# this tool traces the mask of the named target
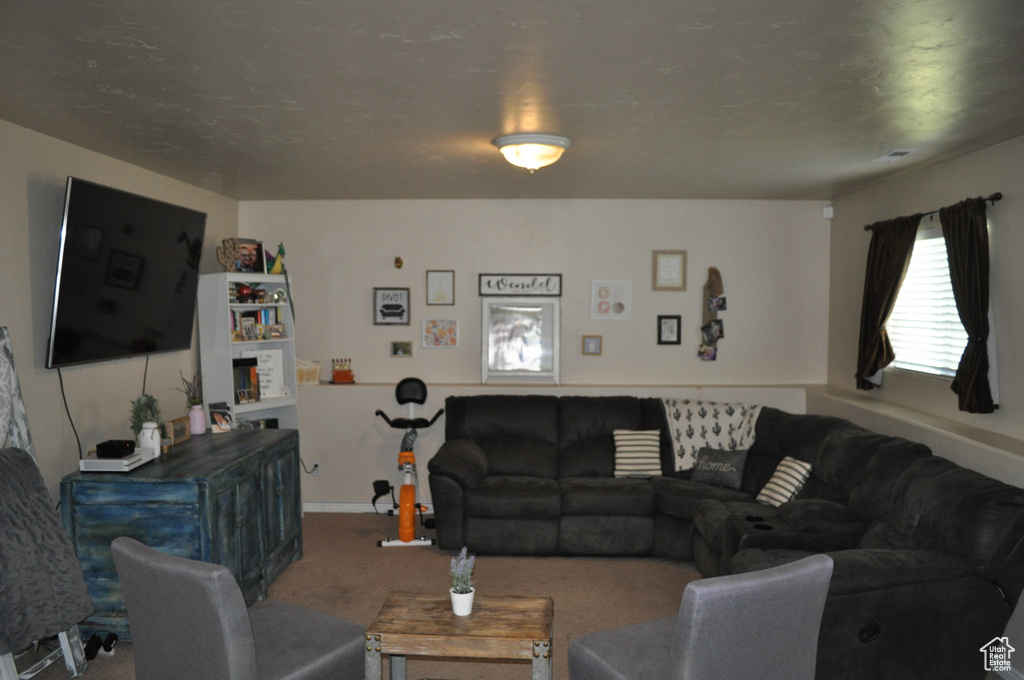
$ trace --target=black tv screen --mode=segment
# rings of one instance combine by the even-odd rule
[[[191,344],[199,270],[207,214],[71,177],[67,182],[47,358],[48,368],[155,353],[188,349]]]

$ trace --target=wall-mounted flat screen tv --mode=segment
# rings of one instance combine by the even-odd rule
[[[162,352],[188,349],[191,345],[200,262],[207,215],[197,211],[71,177],[67,181],[46,366],[50,368]]]

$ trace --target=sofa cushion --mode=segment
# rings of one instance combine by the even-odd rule
[[[737,450],[733,451],[714,449],[707,447],[700,450],[695,461],[691,479],[694,481],[732,489],[739,489],[741,484],[747,456],[747,450]]]
[[[757,496],[757,501],[777,507],[783,503],[793,499],[803,486],[811,472],[812,464],[787,456],[779,463],[773,476]]]
[[[612,433],[617,429],[635,430],[654,429],[643,425],[640,401],[634,397],[560,397],[558,412],[559,442],[558,464],[560,477],[586,477],[590,476],[613,477],[615,460],[615,444]]]
[[[446,402],[446,440],[467,439],[474,441],[488,457],[488,475],[532,475],[555,479],[558,473],[558,398],[551,396],[525,395],[482,395],[470,397],[447,397]]]
[[[857,485],[850,491],[848,500],[849,506],[865,517],[871,519],[878,518],[883,515],[889,503],[897,480],[909,466],[914,461],[931,454],[930,449],[925,445],[897,438],[889,438],[880,445],[863,472]]]
[[[615,447],[615,477],[651,477],[659,475],[661,471],[660,442],[660,432],[656,430],[639,431],[618,429],[613,432]]]
[[[840,503],[825,500],[809,499],[798,499],[781,504],[777,509],[777,514],[792,528],[798,531],[821,532],[837,531],[848,532],[852,526],[861,530],[866,529],[867,523],[861,515],[852,509]]]
[[[561,487],[562,515],[630,515],[649,516],[654,514],[654,496],[653,487],[647,479],[594,478],[564,478],[558,481]]]
[[[561,497],[558,483],[554,480],[536,477],[502,476],[504,477],[487,477],[477,486],[465,491],[465,511],[468,516],[481,517],[558,517],[561,513]]]
[[[787,456],[814,463],[827,434],[837,427],[850,425],[849,421],[837,417],[818,415],[793,414],[769,407],[762,407],[755,426],[756,437],[750,448],[752,454],[772,456],[776,462]],[[762,485],[768,480],[761,480]]]
[[[911,461],[931,453],[927,446],[900,438],[880,435],[855,425],[850,424],[837,426],[826,434],[814,466],[811,477],[797,498],[816,498],[854,504],[857,511],[869,518],[879,517],[887,504],[895,480]]]
[[[544,477],[553,480],[557,478],[557,445],[514,436],[506,436],[497,438],[483,438],[475,441],[486,454],[488,475],[493,476],[515,475]]]
[[[700,500],[713,499],[723,501],[734,501],[753,500],[751,495],[741,491],[711,486],[690,480],[671,477],[657,477],[652,480],[655,497],[655,505],[657,512],[679,518],[688,520],[693,518]]]
[[[959,557],[984,578],[994,580],[1001,585],[1011,598],[1016,599],[1024,586],[1024,574],[1016,567],[1018,555],[1024,552],[1024,490],[1000,482],[936,456],[927,456],[913,462],[898,480],[884,518],[901,535],[910,540],[917,549],[943,551]]]

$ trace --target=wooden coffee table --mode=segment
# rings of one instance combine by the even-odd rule
[[[406,657],[449,657],[487,659],[530,660],[532,664],[532,680],[550,680],[552,672],[551,655],[551,633],[553,614],[553,600],[549,597],[525,597],[476,594],[471,615],[463,617],[453,615],[449,597],[440,597],[411,592],[393,591],[366,632],[365,680],[375,680],[382,677],[382,655],[389,655],[390,680],[404,680],[406,675]]]

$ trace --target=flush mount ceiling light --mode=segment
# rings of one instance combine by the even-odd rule
[[[528,169],[531,173],[540,168],[548,166],[559,160],[565,149],[569,147],[572,142],[568,138],[556,135],[539,133],[516,133],[495,138],[493,142],[505,157],[508,162],[516,166]]]

